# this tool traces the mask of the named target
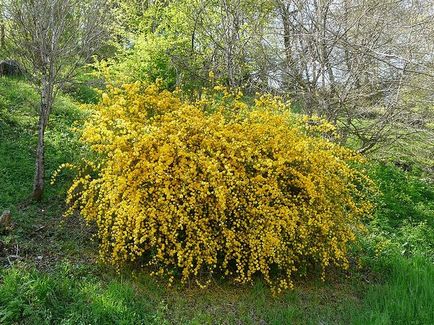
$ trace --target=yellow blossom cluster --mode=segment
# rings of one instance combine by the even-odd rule
[[[249,282],[257,274],[261,274],[265,280],[279,290],[292,287],[293,274],[310,263],[315,263],[325,269],[328,265],[347,266],[347,244],[354,239],[362,217],[371,210],[368,200],[370,182],[360,170],[352,167],[362,159],[352,152],[319,136],[311,135],[302,118],[298,118],[289,112],[281,101],[270,96],[262,96],[250,105],[243,103],[240,94],[235,95],[227,110],[216,102],[217,109],[210,111],[205,108],[212,105],[212,96],[194,101],[183,100],[178,93],[159,89],[158,85],[143,85],[136,83],[107,89],[100,104],[94,106],[94,113],[83,127],[82,139],[98,158],[78,175],[68,193],[70,212],[78,210],[87,221],[96,223],[100,240],[101,258],[116,265],[132,261],[151,264],[155,269],[155,273],[178,277],[185,281],[192,279],[202,279],[217,272],[242,283]]]

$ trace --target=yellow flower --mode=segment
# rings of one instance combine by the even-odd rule
[[[67,194],[71,214],[76,208],[88,222],[96,224],[100,241],[100,254],[103,260],[118,266],[138,259],[155,267],[155,274],[169,276],[169,282],[176,270],[184,282],[201,274],[226,274],[239,283],[250,282],[257,273],[278,290],[293,288],[292,277],[299,267],[314,261],[325,270],[329,264],[347,268],[347,244],[355,239],[356,229],[361,229],[361,218],[373,208],[368,199],[372,185],[368,178],[351,164],[361,162],[361,156],[330,141],[321,134],[335,129],[320,119],[303,117],[294,116],[280,98],[261,94],[250,107],[239,90],[232,92],[221,86],[214,87],[214,91],[224,91],[224,101],[210,91],[196,101],[183,100],[181,91],[172,92],[161,90],[158,84],[145,86],[135,83],[118,88],[109,86],[101,103],[93,107],[94,113],[83,127],[82,140],[93,152],[96,161],[88,160],[82,167]]]

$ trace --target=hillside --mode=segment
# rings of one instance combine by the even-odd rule
[[[252,286],[236,286],[217,278],[205,291],[192,283],[185,287],[176,284],[172,287],[132,268],[118,273],[110,267],[99,263],[93,228],[87,225],[76,215],[67,219],[62,218],[65,207],[65,192],[74,176],[63,172],[54,186],[49,184],[44,200],[38,204],[28,199],[32,185],[38,96],[27,83],[18,79],[0,78],[0,211],[11,209],[13,221],[13,229],[0,235],[0,323],[51,324],[233,324],[307,324],[349,324],[429,324],[434,318],[434,204],[434,185],[396,167],[372,162],[370,166],[370,173],[384,194],[380,199],[376,213],[367,223],[369,234],[352,247],[353,264],[348,271],[332,271],[324,283],[316,275],[298,279],[296,288],[275,297],[259,277]],[[63,163],[76,161],[80,157],[81,145],[71,128],[81,124],[87,113],[77,102],[79,98],[62,94],[56,101],[46,138],[47,144],[47,171],[49,176]]]

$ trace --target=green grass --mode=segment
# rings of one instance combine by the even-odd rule
[[[268,289],[259,282],[253,287],[243,288],[216,285],[205,291],[193,288],[167,288],[145,275],[141,275],[137,277],[108,274],[64,263],[59,265],[48,274],[16,267],[4,273],[3,284],[0,288],[0,318],[4,322],[23,322],[31,324],[42,324],[46,323],[59,324],[156,324],[169,323],[173,324],[236,323],[257,324],[261,323],[274,324],[283,324],[295,321],[299,323],[317,323],[321,321],[335,322],[348,320],[348,314],[335,312],[341,310],[340,303],[346,298],[345,294],[320,285],[314,289],[309,287],[297,292],[291,292],[280,297],[272,297]]]
[[[261,324],[434,324],[434,186],[417,175],[408,174],[391,165],[373,163],[368,169],[384,194],[378,200],[379,208],[372,220],[367,222],[368,233],[352,248],[353,255],[361,260],[361,268],[354,266],[347,272],[332,272],[325,283],[315,278],[298,279],[294,290],[275,297],[259,278],[252,286],[237,286],[218,280],[205,290],[192,286],[171,288],[147,275],[146,271],[133,270],[116,273],[111,267],[100,265],[97,258],[97,245],[93,240],[91,227],[86,226],[79,217],[63,218],[65,191],[72,177],[65,172],[54,186],[47,183],[47,190],[43,202],[34,203],[27,200],[32,188],[38,95],[24,80],[0,78],[0,210],[12,209],[14,228],[11,233],[0,235],[0,324]],[[69,96],[61,96],[57,99],[47,132],[47,173],[48,177],[61,163],[74,161],[79,158],[81,147],[70,128],[75,122],[79,124],[85,114],[75,103],[84,99],[92,92],[85,90],[73,98]]]
[[[432,324],[434,317],[434,309],[432,308],[434,300],[434,292],[433,288],[434,278],[434,269],[432,264],[428,264],[424,258],[418,257],[407,259],[400,257],[396,257],[387,259],[387,265],[384,265],[384,272],[388,272],[383,283],[375,284],[368,286],[364,298],[364,311],[356,316],[353,322],[356,324]]]
[[[96,275],[90,274],[87,270],[83,270],[78,266],[62,263],[48,273],[43,273],[32,270],[21,269],[17,267],[8,271],[3,280],[3,284],[0,290],[0,302],[3,307],[0,311],[0,322],[5,323],[21,322],[31,324],[136,324],[142,322],[148,323],[160,317],[158,309],[154,309],[155,304],[146,296],[140,296],[134,293],[134,289],[132,285],[122,280],[116,281],[109,279],[105,279],[103,274]],[[101,278],[107,281],[102,283]]]
[[[416,174],[405,172],[391,164],[383,164],[375,163],[370,166],[370,177],[375,180],[382,194],[378,199],[378,208],[373,218],[368,224],[368,234],[360,239],[358,243],[361,250],[356,252],[362,258],[365,271],[375,274],[376,280],[369,285],[363,299],[364,304],[363,309],[352,321],[356,324],[432,324],[434,320],[434,261],[434,186],[420,174]]]
[[[81,225],[76,231],[86,232],[85,227],[80,223],[71,221],[65,222],[62,218],[62,213],[64,209],[64,198],[69,179],[66,174],[54,187],[49,184],[50,175],[57,169],[60,164],[73,161],[79,156],[80,148],[76,137],[71,130],[71,126],[82,118],[84,114],[70,98],[62,96],[56,100],[50,122],[49,127],[46,132],[46,158],[47,188],[43,201],[38,203],[30,202],[28,198],[31,194],[34,171],[34,154],[36,146],[37,107],[38,96],[32,87],[22,80],[16,79],[0,78],[0,87],[1,91],[0,102],[0,212],[6,209],[11,210],[16,227],[12,233],[2,236],[0,239],[8,248],[6,253],[0,251],[0,263],[5,264],[5,255],[16,255],[18,249],[20,256],[32,255],[33,259],[39,256],[44,256],[44,260],[37,262],[42,265],[51,264],[55,259],[53,250],[58,253],[81,256],[84,248],[90,244],[83,245],[81,234],[72,232],[72,226]]]
[[[20,79],[10,79],[2,77],[0,81],[0,156],[2,161],[0,165],[0,176],[2,183],[0,209],[22,202],[31,194],[34,168],[34,154],[36,146],[37,122],[39,97],[32,87]],[[46,146],[47,176],[49,177],[61,163],[73,161],[80,151],[80,146],[71,130],[71,126],[82,118],[84,114],[73,102],[70,98],[61,96],[55,102],[46,135]],[[48,187],[47,197],[51,197],[57,193],[63,193],[63,187]]]

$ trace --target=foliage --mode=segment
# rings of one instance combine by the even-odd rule
[[[430,227],[434,227],[434,190],[432,182],[427,179],[425,180],[419,175],[412,173],[406,172],[397,167],[390,164],[374,164],[370,171],[371,176],[376,179],[383,196],[379,202],[380,208],[377,213],[377,219],[382,219],[387,225],[389,229],[396,229],[402,226],[407,221],[414,225],[423,222],[427,222]]]
[[[400,257],[418,257],[424,259],[429,263],[434,262],[434,188],[431,181],[422,179],[418,176],[401,170],[397,167],[389,164],[373,163],[369,170],[370,177],[375,180],[382,195],[377,198],[377,207],[374,217],[368,224],[368,234],[359,241],[364,251],[358,254],[363,257],[369,264],[379,265],[388,264],[388,260],[395,260]]]
[[[352,253],[360,258],[363,266],[361,273],[370,274],[371,279],[364,300],[364,306],[365,312],[357,315],[354,320],[355,324],[379,323],[392,324],[429,324],[434,317],[431,305],[434,298],[434,291],[432,287],[434,280],[434,189],[432,182],[413,172],[406,172],[393,165],[373,162],[368,169],[370,177],[375,180],[383,195],[377,197],[377,208],[373,217],[367,225],[367,234],[359,239],[357,247],[361,249]]]
[[[95,79],[94,76],[95,71],[88,68],[84,69],[76,78],[75,82],[68,85],[63,89],[64,93],[70,96],[77,102],[83,104],[95,104],[99,102],[100,98],[100,92],[97,90],[104,87],[103,81],[99,79]]]
[[[117,88],[112,87],[105,93],[101,104],[94,106],[95,113],[85,124],[82,139],[100,157],[95,163],[89,162],[89,166],[77,178],[68,192],[68,202],[72,205],[70,212],[77,208],[89,222],[96,222],[101,243],[101,256],[114,264],[129,261],[146,260],[157,268],[156,274],[180,275],[183,281],[219,271],[239,282],[250,282],[256,273],[262,274],[266,281],[280,288],[292,287],[291,277],[299,268],[318,263],[324,269],[331,264],[347,267],[346,247],[361,226],[361,219],[372,207],[366,200],[370,184],[368,178],[352,165],[361,161],[361,157],[321,137],[310,135],[321,129],[329,131],[331,126],[315,123],[308,127],[303,127],[303,122],[290,114],[282,102],[269,96],[262,96],[250,107],[241,100],[241,93],[205,97],[193,103],[180,99],[180,94],[160,90],[156,84],[144,87],[137,83]],[[277,280],[272,277],[272,273],[278,273]]]
[[[100,76],[110,83],[125,83],[137,81],[148,82],[154,82],[158,79],[163,79],[166,87],[172,89],[179,83],[179,67],[175,66],[173,60],[175,56],[182,57],[184,61],[188,61],[188,56],[189,37],[186,33],[187,21],[185,10],[178,1],[164,2],[159,1],[151,3],[133,0],[122,0],[114,2],[114,30],[117,36],[117,42],[112,42],[117,50],[116,55],[97,61],[94,65]]]
[[[220,82],[228,85],[248,88],[253,93],[268,84],[263,75],[265,71],[272,64],[263,61],[270,50],[264,43],[267,25],[273,17],[274,8],[273,1],[267,0],[204,1],[200,0],[183,0],[147,2],[131,0],[120,0],[115,14],[118,37],[118,56],[99,62],[98,67],[106,66],[110,72],[110,80],[128,82],[140,81],[153,82],[159,78],[163,79],[166,87],[172,90],[175,86],[190,90],[208,86],[208,74],[212,71]]]
[[[136,39],[132,48],[123,50],[117,57],[105,59],[98,62],[94,65],[101,77],[105,78],[108,82],[112,83],[119,82],[117,83],[133,82],[139,80],[143,82],[148,82],[152,83],[159,79],[164,80],[165,87],[173,89],[177,83],[175,69],[171,63],[171,59],[168,54],[168,50],[174,51],[174,46],[182,42],[182,40],[177,40],[155,36],[151,34],[140,37]]]

